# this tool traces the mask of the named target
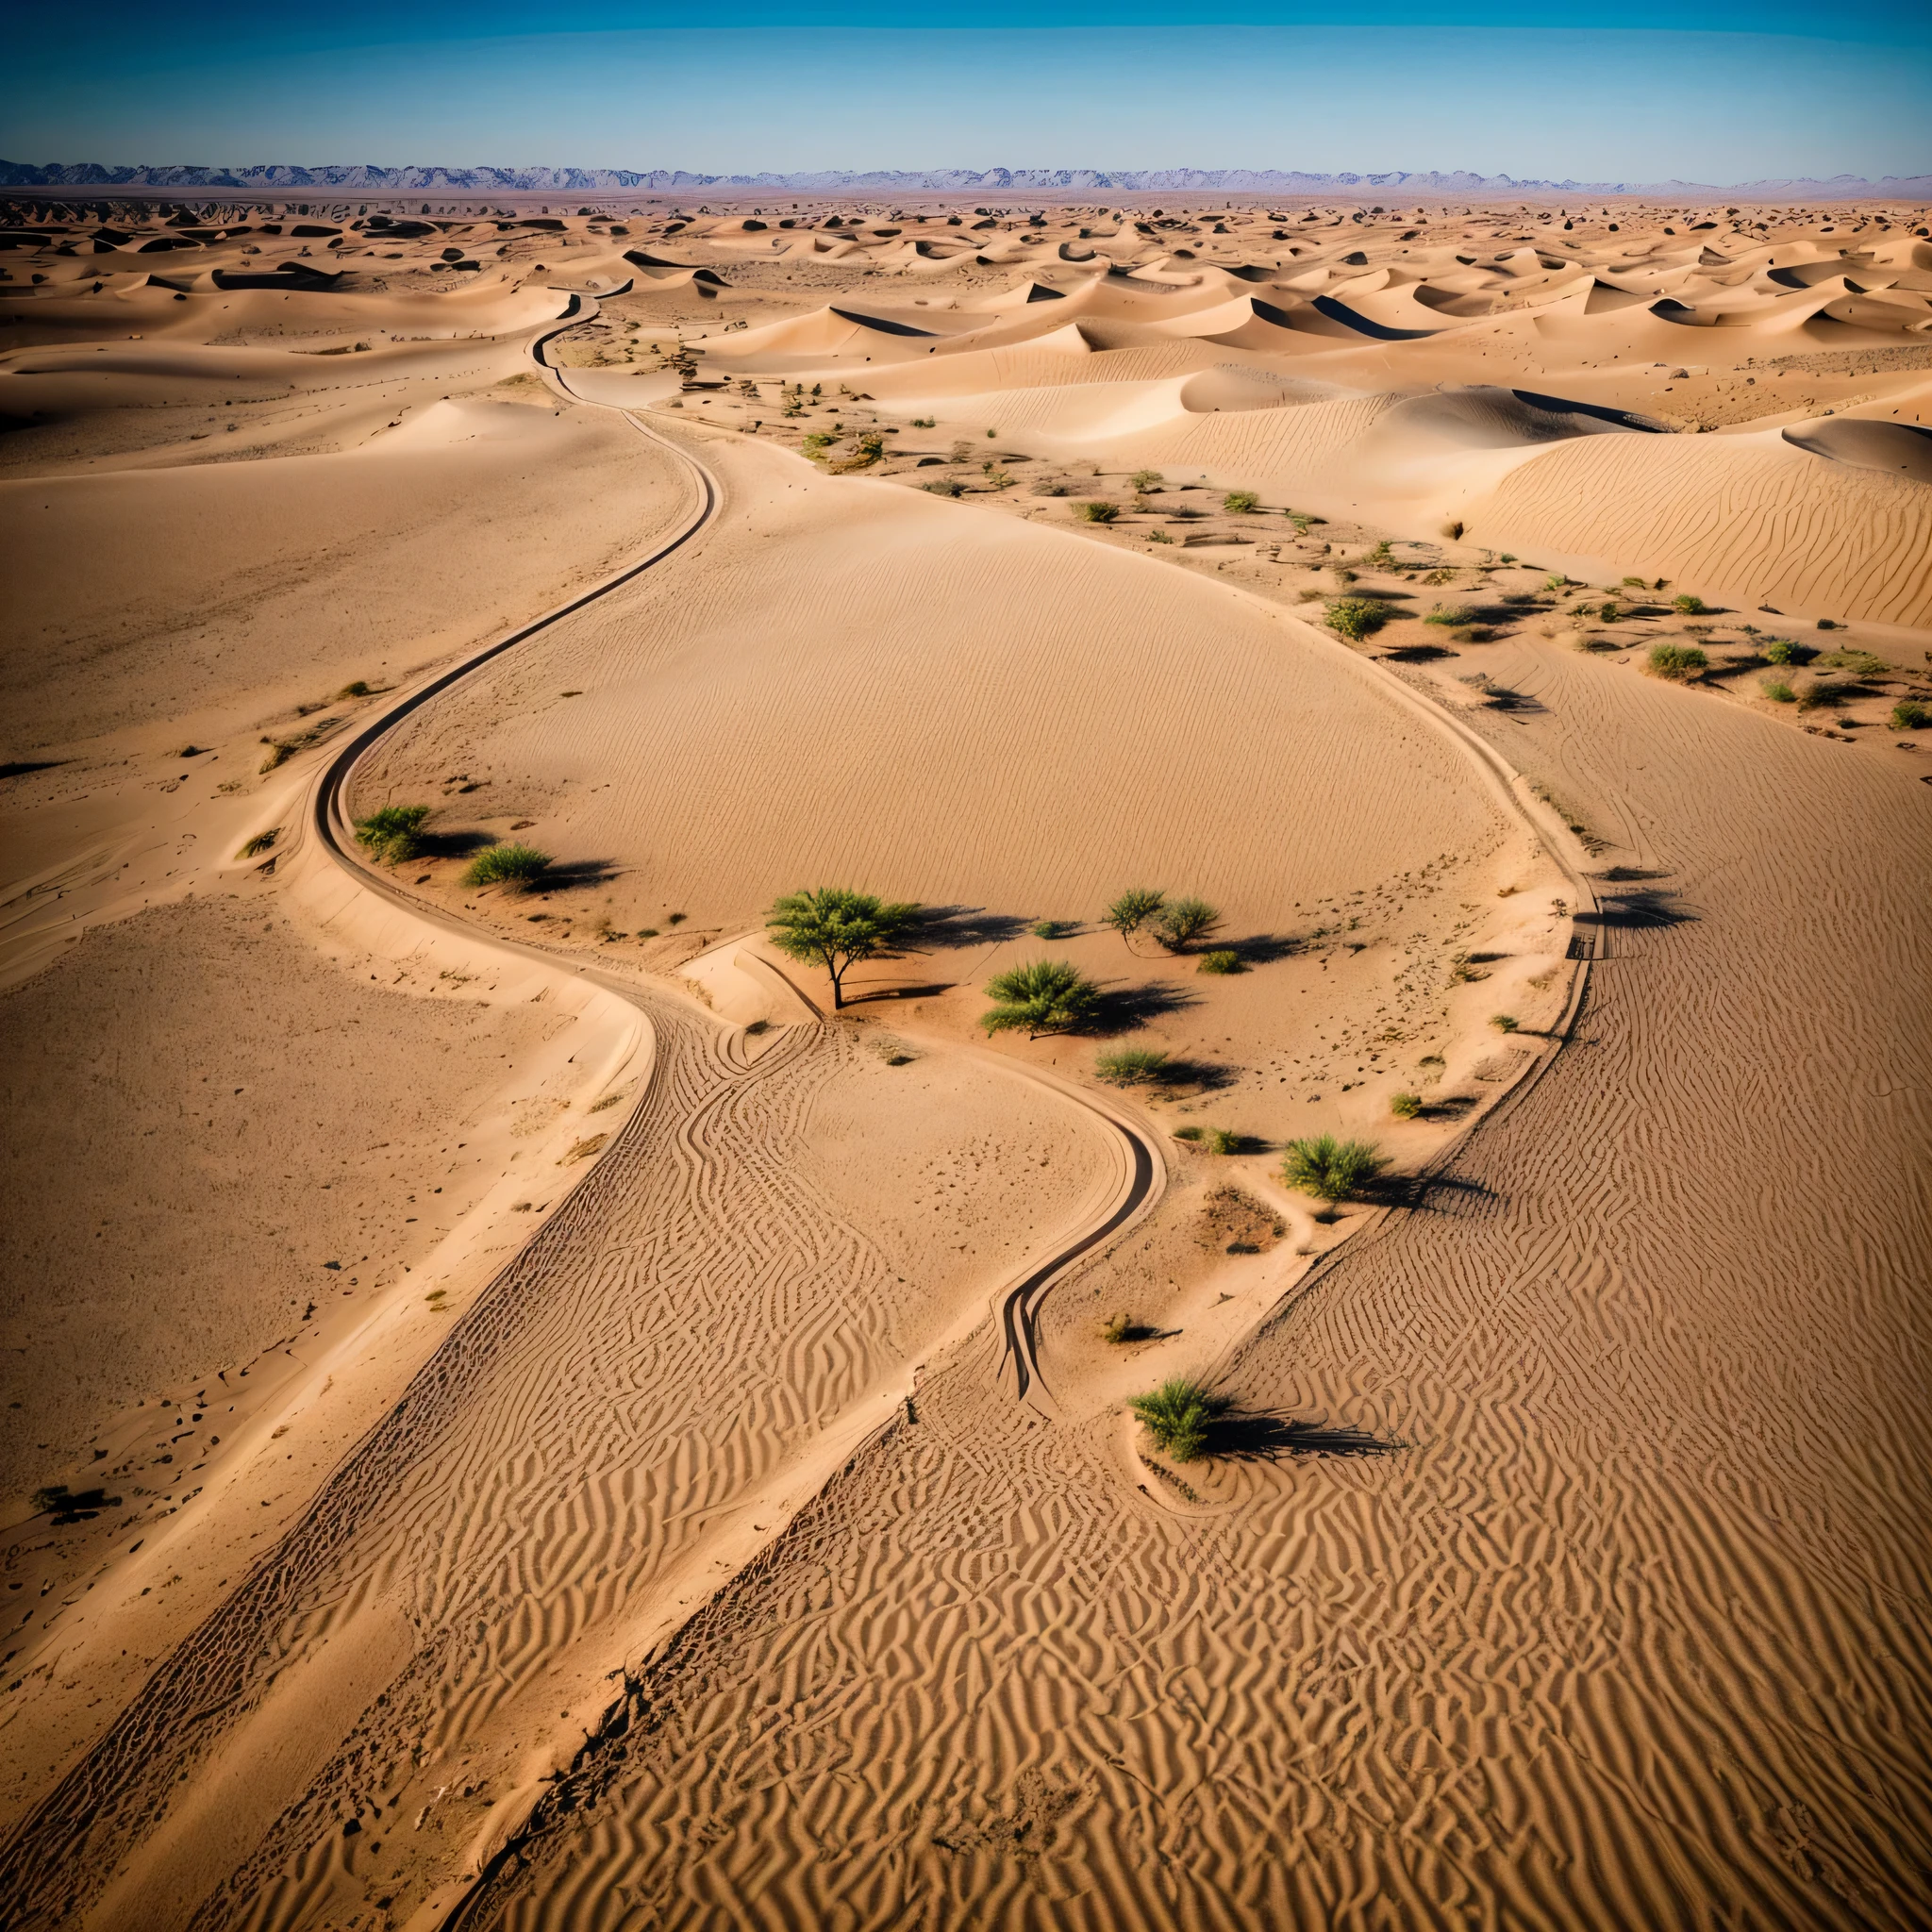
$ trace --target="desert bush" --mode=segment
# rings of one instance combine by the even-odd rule
[[[1084,501],[1074,504],[1074,514],[1077,520],[1091,524],[1104,525],[1112,523],[1119,516],[1119,506],[1104,501]]]
[[[1099,999],[1099,988],[1068,960],[1041,959],[1008,970],[988,982],[984,991],[997,1004],[980,1019],[988,1033],[1026,1028],[1029,1038],[1071,1030],[1091,1018]]]
[[[920,908],[912,903],[882,901],[874,895],[845,888],[805,889],[776,900],[767,916],[769,938],[789,958],[826,969],[833,988],[835,1010],[843,1007],[842,980],[850,965],[873,958],[895,957],[907,934],[919,919]],[[674,924],[683,917],[673,914]]]
[[[462,875],[465,885],[479,887],[502,884],[516,889],[525,889],[540,879],[553,863],[551,857],[526,844],[516,842],[498,842],[479,853]]]
[[[431,810],[428,806],[389,806],[363,819],[355,821],[355,839],[375,858],[394,865],[416,856],[421,848],[422,828]]]
[[[1760,683],[1760,693],[1770,701],[1781,704],[1790,704],[1796,701],[1796,693],[1789,681],[1780,677],[1768,677]]]
[[[1420,1095],[1403,1092],[1394,1094],[1391,1100],[1391,1111],[1396,1118],[1407,1120],[1416,1118],[1421,1114],[1423,1103]]]
[[[1334,1208],[1355,1196],[1389,1165],[1372,1143],[1354,1141],[1343,1141],[1326,1133],[1290,1141],[1281,1166],[1282,1178],[1290,1187],[1314,1195]]]
[[[936,419],[930,418],[913,418],[911,422],[911,426],[925,429],[936,427]]]
[[[1701,674],[1707,666],[1708,660],[1704,651],[1695,646],[1682,646],[1665,642],[1653,645],[1648,655],[1647,665],[1652,675],[1674,681],[1681,681]]]
[[[1225,494],[1223,501],[1224,511],[1233,514],[1246,514],[1254,512],[1259,507],[1259,497],[1256,492],[1248,491],[1235,491]]]
[[[1052,941],[1062,938],[1076,929],[1071,923],[1053,919],[1043,919],[1034,923],[1029,928],[1032,935],[1041,940]]]
[[[849,472],[871,466],[881,460],[885,453],[884,438],[882,432],[867,432],[857,439],[853,452],[832,467],[839,472]]]
[[[809,457],[816,458],[838,441],[840,438],[825,432],[812,432],[805,436],[801,445],[803,452]]]
[[[1790,639],[1774,637],[1767,640],[1763,647],[1763,655],[1768,662],[1781,666],[1806,663],[1815,655],[1810,649]]]
[[[1476,613],[1471,606],[1457,604],[1438,604],[1426,614],[1424,623],[1447,627],[1458,627],[1474,623]]]
[[[1324,623],[1341,637],[1352,642],[1360,641],[1386,623],[1387,614],[1381,604],[1372,599],[1343,596],[1326,599],[1324,606]]]
[[[1122,893],[1107,908],[1101,923],[1120,933],[1124,940],[1128,939],[1159,911],[1165,903],[1165,894],[1159,889],[1130,889]]]
[[[1902,699],[1892,707],[1890,716],[1890,725],[1895,731],[1918,731],[1932,726],[1932,708],[1915,699]]]
[[[1203,955],[1197,965],[1196,972],[1216,975],[1237,974],[1245,971],[1246,967],[1239,952],[1231,949],[1216,949]]]
[[[1680,614],[1689,615],[1699,615],[1704,613],[1707,608],[1698,596],[1689,593],[1682,593],[1672,600],[1672,608]]]
[[[1179,1141],[1191,1143],[1200,1141],[1203,1138],[1204,1129],[1196,1125],[1189,1125],[1174,1129],[1174,1138]]]
[[[1459,541],[1464,532],[1464,525],[1461,521],[1453,519],[1444,523],[1441,527],[1441,534],[1449,541]]]
[[[257,857],[273,847],[279,837],[280,827],[275,826],[251,837],[240,847],[236,856],[240,858],[249,858]]]
[[[1817,679],[1797,690],[1795,699],[1797,708],[1802,712],[1833,706],[1841,701],[1842,692],[1840,687],[1827,679]]]
[[[1220,1156],[1231,1156],[1240,1152],[1241,1137],[1236,1131],[1218,1127],[1209,1127],[1205,1132],[1204,1144],[1208,1152]]]
[[[1143,494],[1156,493],[1164,482],[1163,473],[1150,469],[1142,469],[1133,474],[1131,483],[1136,491]]]
[[[1389,539],[1378,540],[1376,544],[1358,560],[1367,568],[1384,570],[1395,567],[1395,560]]]
[[[1512,1034],[1519,1029],[1519,1022],[1515,1016],[1507,1014],[1497,1014],[1491,1016],[1490,1024],[1505,1034]]]
[[[957,498],[963,494],[965,486],[958,478],[947,477],[927,482],[921,487],[928,492],[950,498]]]
[[[1607,599],[1600,608],[1598,614],[1603,622],[1613,623],[1620,621],[1624,614],[1622,607],[1613,599]]]
[[[1214,1420],[1230,1405],[1190,1378],[1170,1378],[1149,1393],[1132,1398],[1128,1406],[1158,1447],[1177,1463],[1198,1460],[1208,1451]]]
[[[372,694],[372,688],[366,680],[358,679],[346,684],[336,695],[338,701],[364,697]]]
[[[1156,528],[1147,533],[1148,541],[1156,543],[1172,545],[1174,539],[1167,533],[1161,529]]]
[[[1151,923],[1158,941],[1170,952],[1185,952],[1196,941],[1208,935],[1221,922],[1217,909],[1199,898],[1186,898],[1163,904],[1153,915]]]
[[[1108,1084],[1124,1087],[1157,1083],[1163,1077],[1170,1058],[1164,1051],[1145,1048],[1126,1048],[1098,1055],[1095,1064],[1096,1075]]]
[[[1035,480],[1029,487],[1028,494],[1041,497],[1063,497],[1069,493],[1069,487],[1063,480],[1048,477],[1042,477]]]

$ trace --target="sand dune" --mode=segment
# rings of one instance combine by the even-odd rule
[[[0,1885],[22,1924],[316,1931],[338,1925],[1912,1924],[1929,1861],[1919,1287],[1932,1245],[1924,1012],[1932,558],[1925,436],[1932,270],[1922,210],[1598,207],[866,207],[767,201],[25,208],[0,286],[10,716],[0,1005],[21,1044],[10,1158],[29,1246],[8,1264],[30,1483],[141,1482],[134,1503],[12,1507],[16,1683],[0,1734]],[[759,937],[776,892],[838,879],[928,907],[912,943],[828,985]],[[1171,1467],[1124,1406],[1166,1374],[1208,1375],[1246,1407],[1237,1453]],[[984,1034],[989,975],[1041,956],[1080,966],[1106,994],[1086,1032]],[[1280,1176],[1282,1143],[1322,1130],[1374,1140],[1393,1183],[1327,1218]],[[1212,900],[1228,960],[1108,930],[1107,900],[1141,882]],[[348,820],[388,804],[429,811],[407,865],[357,852]],[[510,838],[552,856],[529,891],[471,882],[472,854]],[[1171,1057],[1159,1085],[1103,1086],[1097,1055],[1127,1044]]]

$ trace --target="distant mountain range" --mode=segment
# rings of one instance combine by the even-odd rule
[[[883,192],[1077,192],[1108,191],[1238,192],[1274,195],[1462,195],[1491,197],[1507,193],[1626,195],[1683,201],[1727,197],[1756,201],[1932,198],[1932,174],[1872,181],[1858,176],[1759,180],[1743,183],[1556,181],[1459,172],[1343,174],[1244,170],[943,169],[924,171],[822,172],[719,175],[675,170],[632,171],[612,169],[263,164],[231,168],[188,165],[25,164],[0,160],[0,187],[220,191],[275,196],[293,191],[595,193],[705,190],[800,191],[818,193]]]

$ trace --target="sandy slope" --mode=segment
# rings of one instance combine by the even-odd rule
[[[723,1595],[635,1689],[636,1742],[593,1760],[577,1790],[600,1795],[480,1907],[475,1924],[700,1924],[725,1908],[754,1924],[1193,1925],[1267,1923],[1906,1924],[1916,1913],[1932,1853],[1919,1740],[1926,1723],[1924,1399],[1918,1279],[1932,1224],[1924,1177],[1927,808],[1921,789],[1711,705],[1543,651],[1527,666],[1548,708],[1510,746],[1605,817],[1641,827],[1592,991],[1579,1041],[1507,1114],[1480,1129],[1419,1213],[1391,1223],[1289,1304],[1227,1366],[1250,1399],[1363,1425],[1394,1454],[1303,1461],[1223,1478],[1233,1511],[1198,1520],[1129,1478],[1117,1410],[1041,1439],[963,1361],[929,1379],[917,1422],[874,1448],[754,1577]]]

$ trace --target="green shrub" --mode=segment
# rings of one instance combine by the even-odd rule
[[[1216,975],[1237,974],[1247,970],[1240,953],[1231,949],[1217,949],[1203,955],[1197,965],[1197,972]]]
[[[1382,539],[1357,561],[1367,568],[1384,570],[1395,568],[1395,560],[1389,539]]]
[[[1221,922],[1218,910],[1196,897],[1165,903],[1153,916],[1152,924],[1157,941],[1170,952],[1184,952],[1196,941],[1208,935]]]
[[[1421,1097],[1412,1093],[1402,1092],[1392,1095],[1391,1101],[1391,1113],[1396,1117],[1405,1120],[1417,1118],[1421,1114],[1423,1105]]]
[[[1188,1142],[1199,1142],[1203,1138],[1203,1129],[1195,1124],[1175,1128],[1174,1136],[1176,1140]]]
[[[278,839],[281,827],[275,826],[251,837],[240,847],[236,855],[238,858],[249,858],[257,857],[272,848]]]
[[[515,842],[499,842],[479,853],[463,874],[464,883],[475,888],[499,884],[525,890],[543,876],[553,862],[551,857],[528,845]]]
[[[1707,608],[1698,596],[1689,593],[1682,593],[1672,600],[1672,608],[1680,614],[1689,615],[1699,615],[1705,613]]]
[[[1381,604],[1372,599],[1343,596],[1327,599],[1324,606],[1324,623],[1340,636],[1350,641],[1358,641],[1386,623],[1387,614]]]
[[[1912,699],[1902,699],[1893,706],[1890,715],[1890,728],[1899,732],[1923,730],[1932,725],[1932,709],[1923,703]]]
[[[840,440],[837,436],[823,432],[812,432],[804,437],[801,447],[804,453],[812,458],[818,457]]]
[[[1769,677],[1762,681],[1760,690],[1763,696],[1773,702],[1782,704],[1795,703],[1796,694],[1789,681],[1779,677]]]
[[[1801,713],[1832,706],[1840,701],[1842,694],[1840,688],[1829,680],[1818,679],[1797,690],[1795,703]]]
[[[1111,524],[1119,516],[1119,506],[1104,501],[1082,501],[1074,505],[1074,513],[1077,520],[1097,525]]]
[[[1204,1141],[1207,1151],[1219,1156],[1232,1156],[1240,1151],[1241,1137],[1237,1132],[1224,1128],[1211,1127],[1206,1130]]]
[[[1225,1398],[1215,1395],[1190,1378],[1170,1378],[1151,1392],[1130,1399],[1129,1407],[1158,1446],[1176,1462],[1185,1463],[1198,1459],[1208,1451],[1214,1420],[1229,1407]]]
[[[355,838],[375,858],[394,865],[416,856],[420,852],[422,829],[431,810],[428,806],[389,806],[355,823]]]
[[[989,1034],[1024,1028],[1030,1037],[1072,1030],[1091,1019],[1099,1001],[1099,988],[1068,960],[1041,959],[1020,966],[993,977],[984,991],[997,1004],[980,1019]]]
[[[1490,1024],[1505,1034],[1512,1034],[1519,1029],[1519,1022],[1515,1016],[1505,1014],[1491,1015]]]
[[[1615,623],[1620,621],[1624,614],[1622,608],[1614,599],[1607,599],[1602,605],[1598,613],[1602,621],[1607,623]]]
[[[1033,936],[1041,940],[1051,941],[1058,940],[1072,932],[1074,928],[1067,922],[1050,919],[1043,919],[1033,924],[1029,929]]]
[[[1458,627],[1474,623],[1476,612],[1471,607],[1464,605],[1448,605],[1439,604],[1426,614],[1424,620],[1427,624],[1450,627]]]
[[[1158,1083],[1163,1076],[1170,1058],[1164,1051],[1142,1048],[1127,1048],[1098,1055],[1095,1065],[1098,1077],[1109,1084],[1124,1087]]]
[[[1069,493],[1069,487],[1063,480],[1048,477],[1041,477],[1034,481],[1029,487],[1028,494],[1040,497],[1063,497]]]
[[[1290,1187],[1314,1195],[1334,1208],[1352,1198],[1389,1165],[1372,1143],[1353,1141],[1343,1141],[1326,1133],[1290,1141],[1282,1165],[1282,1177]]]
[[[1162,473],[1150,469],[1143,469],[1135,473],[1131,479],[1133,488],[1140,493],[1145,494],[1157,492],[1165,480]]]
[[[1163,530],[1157,528],[1147,532],[1148,541],[1156,543],[1171,545],[1174,540]]]
[[[1223,502],[1224,511],[1233,514],[1246,514],[1254,512],[1259,507],[1259,498],[1256,492],[1247,491],[1238,491],[1225,493]]]
[[[913,418],[910,425],[915,427],[927,429],[937,427],[936,419],[930,418]]]
[[[1159,889],[1130,889],[1120,895],[1107,908],[1102,924],[1119,932],[1124,940],[1128,939],[1160,910],[1165,902],[1165,894]]]
[[[1777,665],[1802,664],[1815,655],[1810,649],[1786,638],[1773,637],[1766,641],[1763,655],[1768,662]]]
[[[1648,668],[1652,675],[1674,681],[1680,681],[1701,674],[1707,666],[1708,660],[1705,653],[1697,646],[1682,646],[1665,642],[1653,645],[1648,655]]]

